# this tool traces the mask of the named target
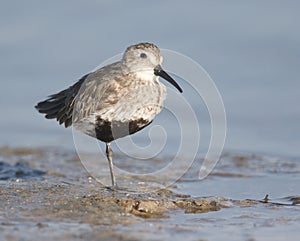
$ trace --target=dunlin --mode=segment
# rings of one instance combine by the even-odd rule
[[[39,112],[44,114],[47,119],[56,118],[59,124],[63,124],[67,127],[73,125],[75,129],[106,143],[106,153],[109,164],[112,186],[116,186],[115,176],[113,171],[112,152],[110,145],[112,141],[125,136],[133,134],[150,124],[163,107],[163,102],[166,97],[166,88],[159,80],[159,76],[163,78],[173,85],[182,93],[182,90],[175,80],[162,69],[162,57],[159,48],[153,44],[149,43],[140,43],[127,48],[121,60],[112,64],[107,65],[83,76],[78,82],[66,89],[58,93],[51,95],[44,101],[38,103],[35,107]]]

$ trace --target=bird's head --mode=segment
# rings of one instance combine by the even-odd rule
[[[123,56],[122,60],[130,72],[136,73],[142,78],[153,80],[155,76],[159,76],[163,78],[177,88],[179,92],[183,92],[181,88],[172,77],[163,70],[161,66],[163,59],[160,52],[159,48],[155,45],[150,43],[138,43],[140,44],[133,45],[127,48]]]

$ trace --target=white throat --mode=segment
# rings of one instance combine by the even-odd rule
[[[154,75],[154,71],[152,70],[143,70],[145,71],[140,71],[135,73],[137,78],[147,81],[153,81],[157,76]]]

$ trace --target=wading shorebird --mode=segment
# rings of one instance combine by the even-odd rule
[[[58,93],[51,95],[44,101],[38,103],[35,107],[39,112],[45,114],[46,119],[51,119],[56,118],[59,124],[63,124],[67,127],[73,125],[75,129],[106,143],[106,154],[109,165],[112,184],[112,187],[116,187],[115,175],[113,171],[112,152],[110,145],[112,141],[125,136],[133,134],[150,124],[163,107],[163,102],[166,97],[166,87],[159,80],[159,76],[163,78],[177,88],[179,92],[183,92],[181,88],[172,77],[161,68],[162,58],[159,48],[153,44],[149,43],[140,43],[127,48],[120,61],[105,66],[83,76],[78,82],[66,89]]]

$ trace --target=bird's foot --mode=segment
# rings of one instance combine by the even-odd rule
[[[119,186],[116,184],[115,184],[111,186],[106,186],[106,189],[110,191],[116,191],[120,190]]]

